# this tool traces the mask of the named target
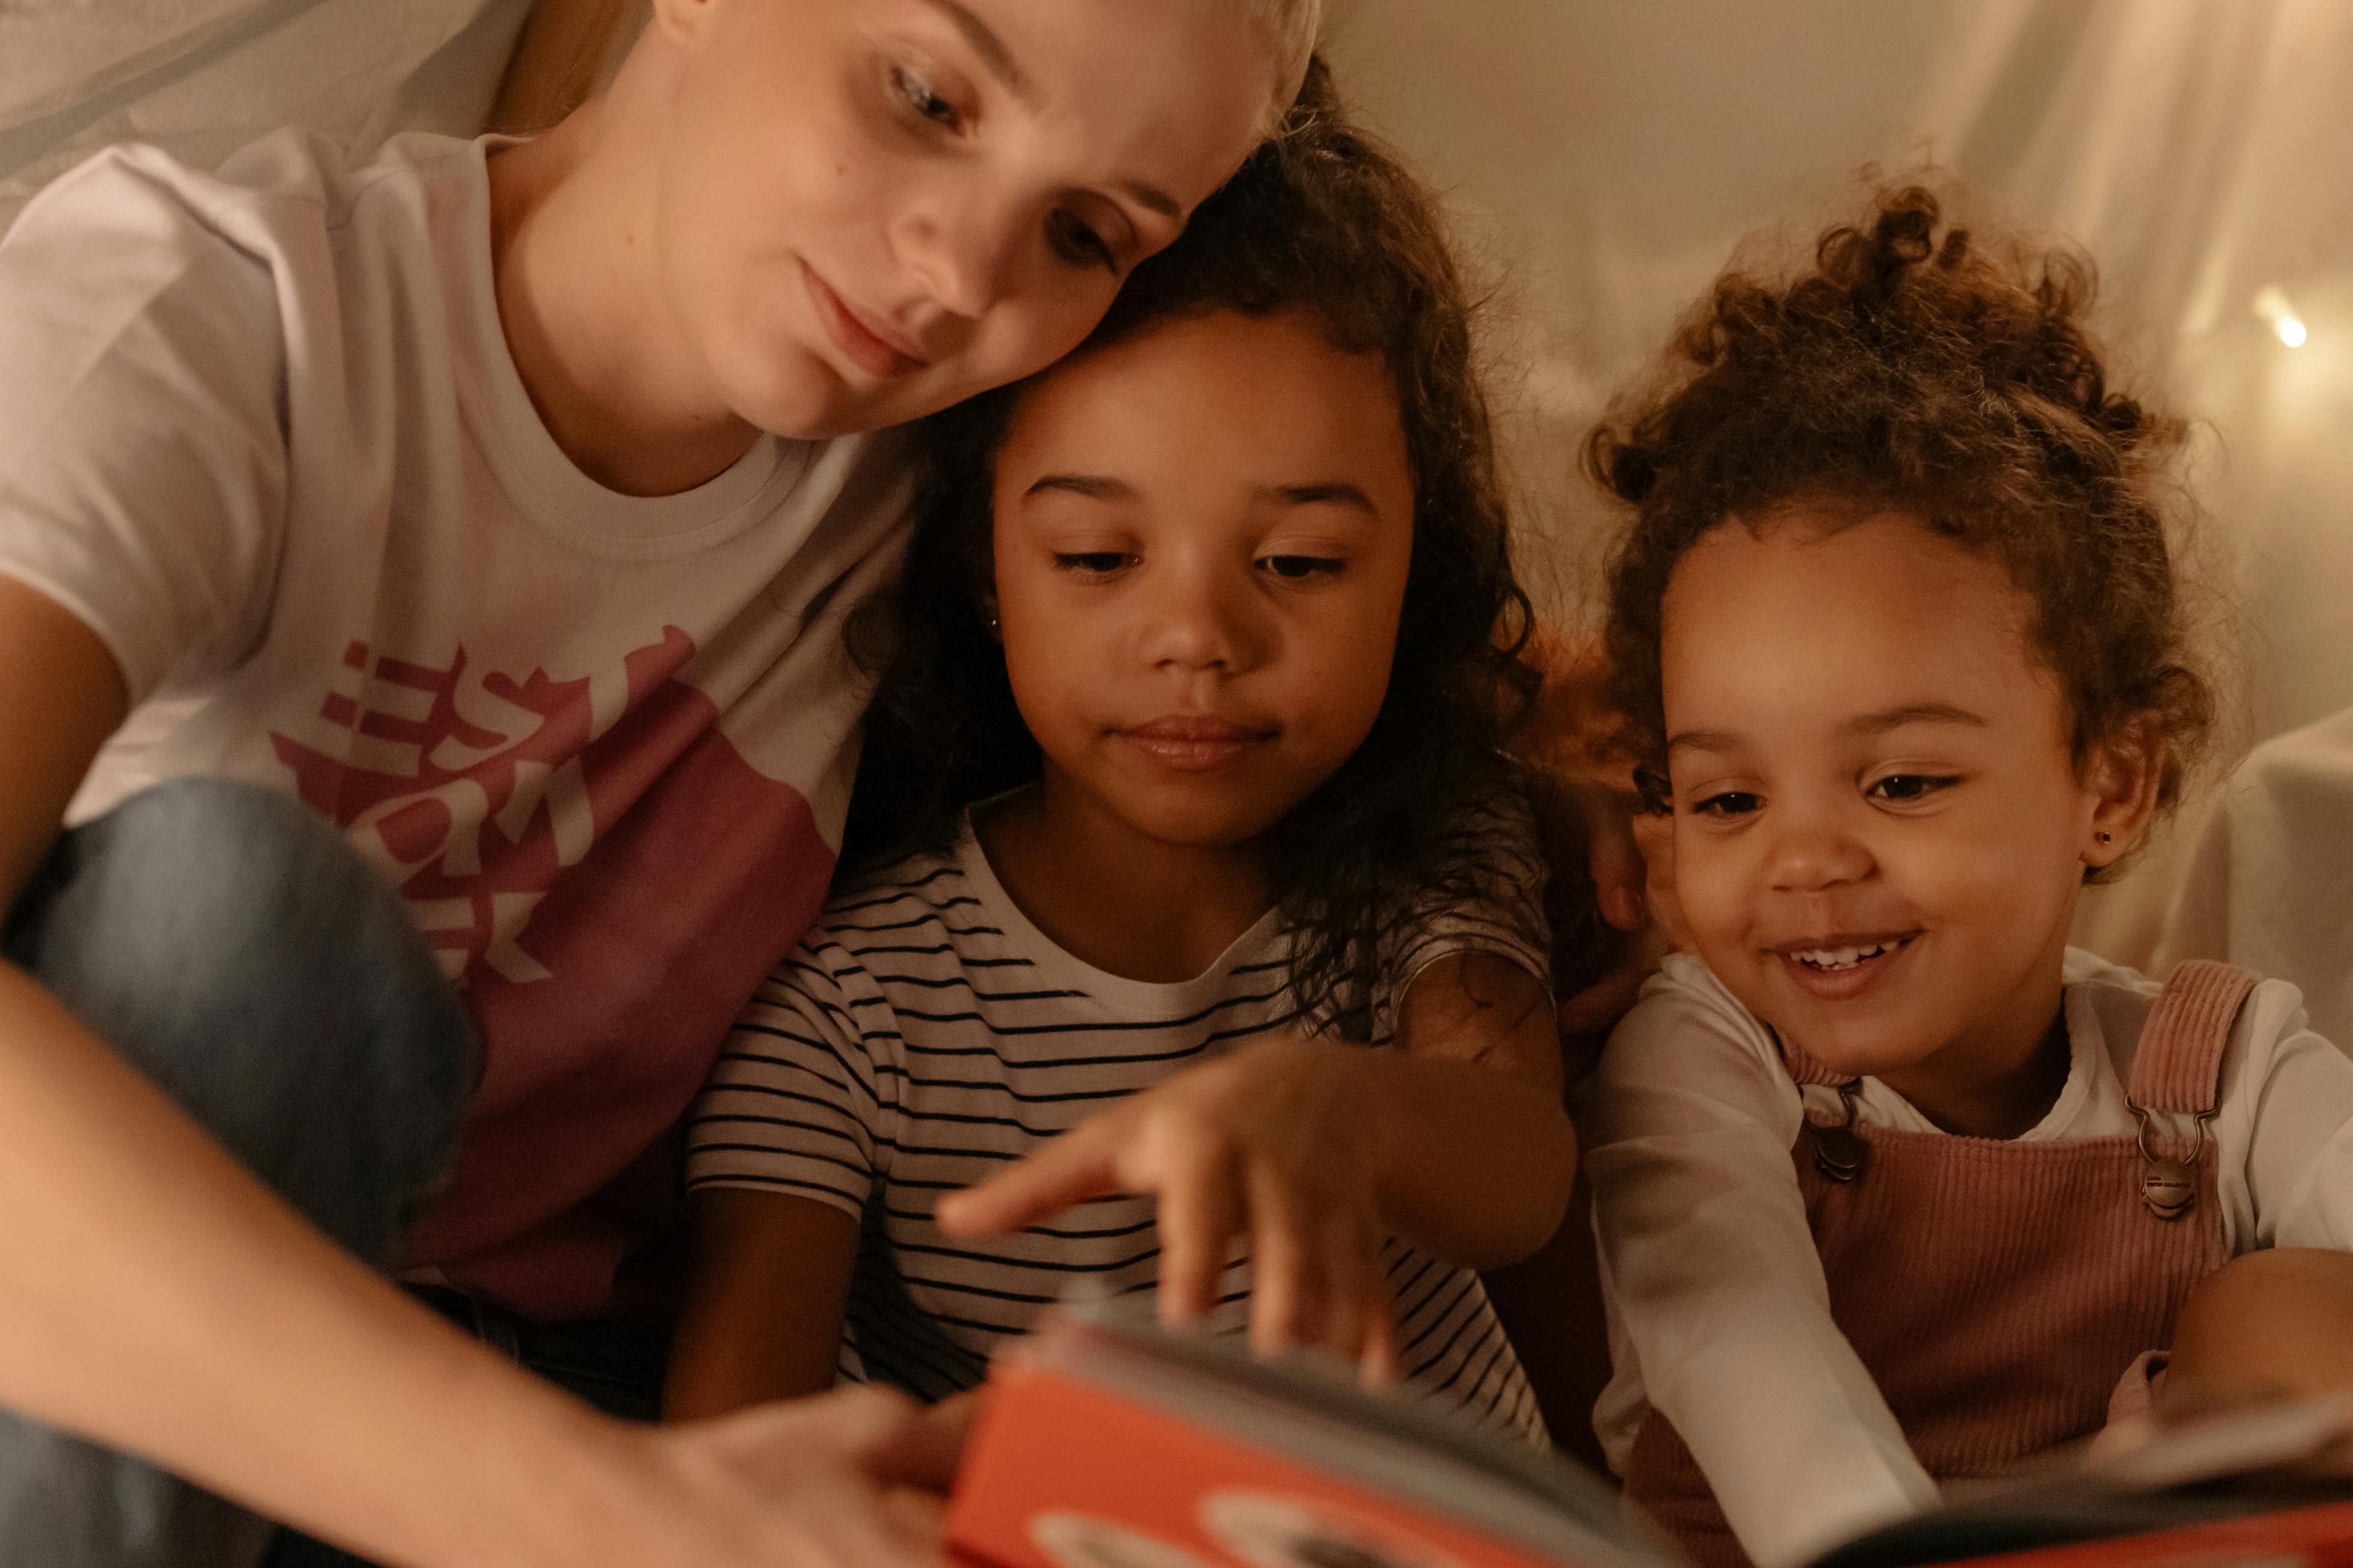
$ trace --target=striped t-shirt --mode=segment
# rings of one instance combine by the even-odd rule
[[[841,893],[759,992],[731,1037],[691,1121],[691,1184],[763,1187],[828,1204],[860,1219],[863,1231],[839,1365],[843,1378],[887,1382],[929,1400],[978,1384],[995,1342],[1023,1331],[1071,1287],[1117,1295],[1153,1288],[1159,1252],[1150,1196],[1093,1200],[1018,1236],[950,1239],[933,1222],[938,1197],[985,1178],[1122,1097],[1148,1089],[1288,1017],[1283,929],[1273,912],[1245,933],[1202,975],[1174,985],[1128,980],[1087,965],[1040,933],[1007,895],[967,826],[951,850],[907,858]],[[1477,1276],[1392,1238],[1384,1249],[1407,1384],[1496,1426],[1546,1441],[1535,1399]],[[1405,944],[1395,972],[1406,979],[1428,960],[1470,948],[1498,952],[1543,973],[1542,936],[1524,919],[1463,918],[1430,921]],[[1206,1327],[1214,1333],[1247,1331],[1247,1258],[1228,1267]],[[1368,1049],[1388,1045],[1384,1020]]]

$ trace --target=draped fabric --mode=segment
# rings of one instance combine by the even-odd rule
[[[2109,283],[2107,329],[2127,370],[2202,420],[2196,483],[2222,564],[2214,574],[2248,627],[2226,677],[2227,754],[2353,704],[2353,6],[2337,0],[1654,0],[1635,6],[1592,0],[1329,0],[1331,51],[1368,113],[1445,184],[1505,285],[1495,338],[1542,596],[1566,618],[1586,613],[1601,514],[1571,473],[1577,437],[1662,342],[1669,324],[1754,228],[1779,225],[1781,255],[1855,200],[1857,169],[1909,170],[1927,156],[1968,184],[1979,206],[2089,247]],[[362,145],[406,126],[464,131],[486,108],[528,0],[23,0],[0,6],[0,223],[52,174],[105,142],[140,138],[206,163],[275,124],[303,121]],[[2085,938],[2123,961],[2145,960],[2184,832],[2087,910]],[[2306,342],[2290,349],[2253,304],[2269,289],[2303,324]]]
[[[1334,46],[1345,79],[1380,123],[1437,175],[1505,277],[1499,359],[1527,373],[1514,421],[1514,468],[1532,501],[1530,553],[1553,568],[1552,605],[1572,616],[1588,607],[1602,513],[1571,472],[1577,439],[1611,394],[1649,363],[1675,318],[1756,227],[1782,226],[1756,253],[1779,258],[1856,203],[1864,164],[1899,174],[1929,159],[1968,188],[1974,208],[2087,247],[2104,276],[2103,327],[2130,384],[2154,385],[2200,423],[2192,468],[2219,602],[2208,605],[2223,663],[2224,763],[2258,741],[2353,706],[2353,6],[2334,0],[1932,0],[1891,6],[1862,0],[1658,0],[1637,7],[1579,0],[1483,0],[1474,7],[1405,0],[1335,0]],[[2124,963],[2148,959],[2163,904],[2217,791],[2208,790],[2131,876],[2088,899],[2079,939]],[[2275,289],[2307,332],[2290,349],[2254,305]]]
[[[398,130],[419,129],[471,135],[490,106],[531,0],[15,0],[0,5],[0,229],[47,179],[107,144],[132,141],[154,142],[190,164],[208,168],[264,132],[290,122],[322,130],[363,152]]]

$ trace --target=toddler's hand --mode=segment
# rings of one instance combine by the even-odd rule
[[[1083,1201],[1118,1193],[1153,1193],[1158,1199],[1160,1318],[1173,1327],[1208,1311],[1234,1237],[1247,1237],[1252,1266],[1251,1342],[1259,1354],[1273,1354],[1294,1343],[1323,1343],[1360,1364],[1367,1382],[1388,1381],[1395,1373],[1394,1321],[1379,1252],[1387,1231],[1378,1210],[1375,1161],[1357,1099],[1369,1060],[1363,1047],[1281,1035],[1253,1042],[1224,1059],[1197,1067],[1095,1116],[987,1182],[942,1200],[937,1221],[952,1236],[1004,1232],[1039,1223]]]

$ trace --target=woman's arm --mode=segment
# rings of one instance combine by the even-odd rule
[[[724,1415],[754,1404],[823,1392],[833,1384],[859,1238],[858,1219],[840,1209],[815,1200],[751,1188],[711,1187],[695,1194],[691,1215],[695,1264],[665,1384],[665,1417],[675,1422]]]
[[[328,1242],[17,968],[0,964],[0,1211],[9,1215],[9,1244],[0,1250],[0,1406],[145,1457],[256,1509],[377,1558],[436,1568],[512,1568],[649,1562],[729,1568],[775,1563],[940,1564],[939,1546],[883,1509],[886,1485],[944,1482],[954,1442],[901,1403],[864,1396],[659,1435],[623,1428],[472,1343]],[[11,900],[57,830],[64,805],[125,707],[122,679],[97,636],[44,595],[0,575],[0,901]]]

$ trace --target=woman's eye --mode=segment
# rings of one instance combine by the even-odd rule
[[[1098,266],[1115,273],[1118,269],[1116,258],[1109,243],[1075,214],[1062,209],[1049,219],[1050,237],[1056,251],[1066,260],[1077,265]]]
[[[1289,581],[1303,581],[1321,576],[1337,576],[1345,564],[1342,559],[1298,554],[1279,554],[1261,558],[1260,564],[1273,574]]]
[[[1690,807],[1692,815],[1728,819],[1746,816],[1761,808],[1763,799],[1753,793],[1738,791],[1726,791],[1695,800]]]
[[[1110,574],[1129,563],[1131,558],[1126,552],[1113,551],[1056,552],[1054,560],[1058,569],[1091,574]]]
[[[1915,801],[1957,783],[1954,777],[1919,774],[1898,774],[1886,776],[1869,786],[1865,795],[1878,800],[1901,803]]]
[[[919,118],[951,131],[961,129],[961,118],[954,105],[934,92],[928,83],[902,68],[892,68],[891,74],[892,86],[903,106]]]

